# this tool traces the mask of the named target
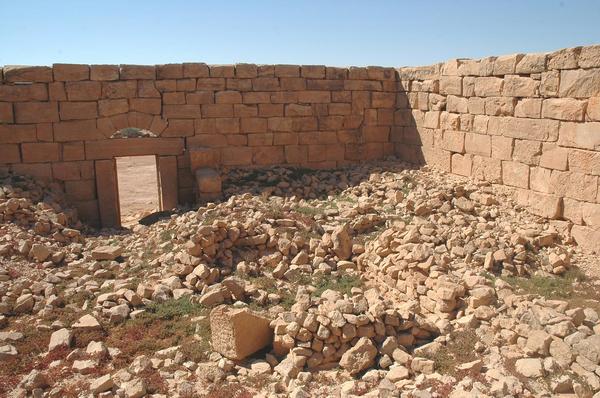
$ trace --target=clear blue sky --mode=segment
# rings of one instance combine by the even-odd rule
[[[342,65],[375,65],[392,66],[425,65],[458,57],[472,58],[518,52],[542,52],[570,46],[600,43],[600,0],[405,0],[362,0],[306,0],[302,1],[266,0],[213,0],[207,1],[157,0],[77,0],[1,0],[0,5],[0,65],[14,64],[91,63],[128,63],[151,64],[193,61],[212,63],[233,63],[240,62]]]

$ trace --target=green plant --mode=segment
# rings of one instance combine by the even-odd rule
[[[316,280],[313,284],[316,288],[314,295],[319,296],[326,290],[334,290],[346,295],[351,296],[351,289],[355,287],[361,287],[363,283],[360,277],[352,275],[343,275],[340,277],[335,278],[329,277],[321,277]]]
[[[447,374],[456,377],[459,373],[456,369],[457,365],[474,361],[479,357],[473,349],[474,344],[479,340],[473,328],[455,331],[450,333],[448,342],[438,350],[430,359],[434,361],[434,367],[440,374]]]
[[[161,242],[165,242],[169,241],[174,238],[175,233],[174,231],[168,230],[164,230],[160,232],[159,237],[159,238]]]
[[[199,304],[192,303],[189,297],[182,297],[180,298],[157,303],[153,303],[146,307],[146,311],[143,316],[157,319],[170,320],[177,317],[186,316],[198,316],[206,314],[207,308]]]

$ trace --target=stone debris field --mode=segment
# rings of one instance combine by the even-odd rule
[[[509,189],[391,160],[328,171],[288,168],[231,170],[223,182],[224,201],[206,204],[195,210],[181,211],[147,226],[139,224],[128,230],[92,230],[78,221],[56,185],[10,174],[0,180],[0,390],[1,396],[72,397],[355,397],[490,397],[525,396],[592,397],[600,390],[600,329],[596,256],[584,253],[571,239],[569,221],[545,220],[514,203]]]
[[[523,397],[600,398],[600,44],[537,54],[516,54],[478,59],[458,59],[423,67],[335,67],[316,65],[203,64],[3,66],[0,70],[0,397],[103,398],[400,397],[404,398]]]

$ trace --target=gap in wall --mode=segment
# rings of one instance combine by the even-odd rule
[[[147,215],[159,210],[159,198],[157,174],[156,155],[143,156],[117,157],[116,161],[119,195],[121,220],[121,224],[126,227],[136,224],[139,220]]]

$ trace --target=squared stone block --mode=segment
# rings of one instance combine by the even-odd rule
[[[59,121],[58,107],[56,102],[26,102],[22,103],[15,103],[14,106],[15,119],[17,123],[31,123],[54,122]]]
[[[247,308],[236,309],[223,305],[217,307],[211,311],[210,318],[211,333],[213,349],[228,358],[234,360],[241,360],[254,353],[272,344],[273,336],[273,331],[269,326],[270,320],[266,317],[254,312]]]
[[[90,76],[90,68],[88,65],[76,64],[53,64],[53,72],[55,81],[75,81],[88,80]]]
[[[220,173],[214,169],[208,168],[200,168],[195,171],[195,176],[199,193],[214,193],[219,194],[222,190],[222,183]]]
[[[203,168],[213,168],[219,165],[219,151],[211,148],[197,147],[193,147],[189,149],[190,163],[190,167],[192,172],[198,169]]]
[[[50,162],[54,162],[59,160],[61,151],[60,144],[56,143],[24,143],[21,148],[22,150],[23,162],[27,163]]]

